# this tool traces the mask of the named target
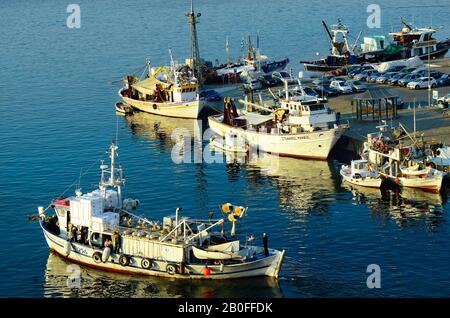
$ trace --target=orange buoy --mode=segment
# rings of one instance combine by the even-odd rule
[[[203,268],[203,272],[204,276],[209,276],[211,274],[211,270],[208,266],[205,266],[204,270]]]
[[[399,184],[399,178],[397,176],[395,180],[396,184]]]

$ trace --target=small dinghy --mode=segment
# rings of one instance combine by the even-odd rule
[[[236,135],[235,134],[232,134],[225,136],[225,138],[214,136],[210,138],[210,145],[215,148],[219,149],[223,151],[237,153],[246,153],[248,152],[248,148],[245,142],[245,140],[243,140]]]
[[[343,180],[356,185],[361,186],[375,188],[381,188],[382,180],[380,176],[377,171],[373,171],[367,160],[355,160],[351,162],[351,167],[343,165],[340,171],[340,173],[343,178]]]
[[[425,177],[427,176],[429,172],[426,166],[425,166],[421,164],[415,164],[413,165],[408,167],[404,166],[400,166],[400,168],[402,175],[406,177],[406,176]]]
[[[132,114],[133,112],[133,110],[131,106],[125,103],[121,102],[116,102],[115,107],[116,112],[124,114]]]

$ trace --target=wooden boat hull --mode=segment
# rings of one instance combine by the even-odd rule
[[[443,181],[443,175],[434,175],[436,176],[422,178],[416,177],[418,178],[414,178],[398,177],[388,176],[389,179],[396,184],[402,187],[405,187],[421,189],[427,191],[435,192],[439,192],[441,189]]]
[[[153,264],[150,269],[146,269],[141,266],[142,258],[136,256],[130,257],[130,264],[127,266],[120,265],[118,261],[119,255],[112,254],[106,262],[95,262],[92,256],[94,252],[103,252],[99,249],[95,249],[89,246],[67,241],[63,238],[54,234],[47,230],[43,224],[42,219],[39,222],[45,238],[50,249],[65,258],[75,263],[107,271],[127,274],[132,275],[145,275],[165,277],[185,279],[230,279],[259,276],[265,276],[278,277],[281,266],[284,259],[285,250],[280,251],[269,249],[269,256],[262,255],[251,261],[221,266],[219,265],[207,265],[211,272],[208,276],[204,275],[205,264],[188,264],[184,265],[184,273],[182,273],[179,265],[176,265],[178,271],[173,274],[169,274],[166,270],[167,265],[172,264],[161,260],[152,260]]]
[[[129,104],[135,109],[145,112],[157,115],[169,117],[186,118],[195,119],[199,117],[202,110],[206,105],[204,101],[198,100],[187,102],[181,103],[161,102],[145,101],[133,99],[122,95],[120,90],[119,95],[125,103]]]
[[[247,130],[242,128],[229,126],[223,123],[220,115],[208,117],[208,122],[211,130],[215,133],[223,137],[232,134],[243,136],[250,146],[250,149],[256,147],[261,151],[286,157],[310,159],[326,160],[331,150],[348,127],[343,125],[326,131],[317,131],[309,133],[302,133],[291,135],[285,135],[257,132],[253,130]]]

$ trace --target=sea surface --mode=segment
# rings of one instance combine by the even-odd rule
[[[337,159],[324,162],[273,158],[237,163],[176,163],[172,160],[173,132],[178,126],[200,134],[206,127],[205,122],[171,120],[143,114],[127,117],[116,116],[113,107],[122,76],[143,67],[148,56],[155,66],[169,63],[168,48],[172,49],[175,59],[183,61],[189,51],[185,12],[189,9],[189,1],[120,1],[116,0],[76,1],[81,7],[81,29],[69,29],[66,24],[68,1],[0,0],[0,7],[0,218],[0,297],[268,297],[445,297],[450,295],[450,207],[446,192],[436,195],[415,191],[353,189],[340,183]],[[141,199],[140,213],[150,218],[159,219],[174,212],[175,207],[183,207],[183,216],[205,217],[224,203],[229,202],[249,207],[249,213],[238,225],[243,238],[253,235],[259,244],[263,233],[268,233],[270,247],[286,250],[286,258],[279,280],[261,278],[227,281],[200,282],[120,276],[81,267],[82,288],[68,288],[67,283],[69,263],[49,251],[37,222],[29,221],[27,217],[63,193],[72,194],[77,183],[87,192],[98,182],[100,159],[107,159],[107,147],[117,135],[120,159],[126,172],[126,196]],[[448,0],[424,1],[416,0],[380,1],[382,29],[368,29],[366,25],[368,1],[349,0],[332,3],[321,1],[217,1],[195,0],[195,8],[202,13],[198,27],[201,56],[208,60],[226,60],[225,37],[229,38],[231,55],[239,57],[241,36],[259,34],[261,51],[274,58],[289,57],[295,73],[300,69],[299,60],[328,53],[328,42],[320,20],[335,23],[338,18],[351,25],[353,38],[363,29],[364,34],[383,34],[400,28],[400,15],[419,25],[442,27],[437,38],[448,38],[450,27]],[[378,264],[381,269],[381,289],[371,289],[366,285],[368,264]]]

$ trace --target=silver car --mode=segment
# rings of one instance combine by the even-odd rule
[[[388,83],[387,82],[388,80],[396,74],[398,73],[396,72],[387,72],[381,75],[382,76],[377,77],[376,82],[382,84]]]

